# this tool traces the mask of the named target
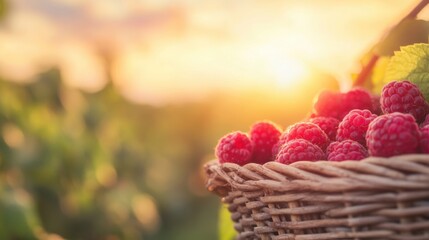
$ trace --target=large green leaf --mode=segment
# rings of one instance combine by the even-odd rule
[[[387,67],[385,78],[386,83],[391,81],[398,80],[408,80],[416,84],[420,89],[424,95],[427,101],[429,98],[429,44],[416,44],[402,47],[400,51],[395,52],[395,55],[391,59]]]

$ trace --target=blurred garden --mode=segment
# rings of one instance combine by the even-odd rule
[[[205,189],[202,166],[214,157],[213,149],[220,137],[231,130],[246,130],[255,121],[269,119],[284,127],[305,117],[309,111],[315,94],[322,88],[339,89],[348,83],[343,80],[369,43],[375,40],[387,23],[377,23],[368,37],[357,43],[351,41],[358,33],[344,33],[347,24],[340,25],[339,30],[332,30],[329,5],[312,1],[316,8],[292,1],[285,3],[256,1],[229,3],[225,1],[203,1],[199,3],[188,1],[87,1],[37,1],[0,1],[0,184],[0,239],[98,239],[102,240],[145,239],[218,240],[218,216],[220,201]],[[308,33],[304,30],[303,19],[316,20],[310,16],[321,5],[325,6],[321,31],[331,29],[334,37],[347,36],[341,43],[328,45],[333,39],[325,36],[315,40],[320,32]],[[398,10],[377,12],[383,1],[374,1],[374,12],[392,19],[404,11],[398,6]],[[357,22],[365,18],[356,13],[350,16]],[[284,14],[289,3],[293,8],[290,15]],[[295,52],[286,51],[286,46],[295,46]],[[301,40],[298,30],[303,31],[305,42]],[[348,9],[348,4],[338,4],[341,9]],[[318,41],[319,48],[313,48],[313,41]],[[273,24],[279,19],[284,20],[284,24]],[[355,47],[343,56],[340,52]],[[290,29],[295,37],[286,34]],[[367,21],[362,26],[374,25]]]

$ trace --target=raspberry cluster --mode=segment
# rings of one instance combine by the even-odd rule
[[[236,132],[228,134],[220,139],[216,149],[216,155],[220,163],[230,162],[242,165],[249,163],[263,164],[270,161],[275,161],[285,164],[290,164],[297,161],[315,161],[324,160],[333,161],[360,160],[372,156],[387,157],[404,154],[415,153],[429,153],[429,105],[425,100],[420,90],[415,84],[405,80],[391,82],[383,87],[381,95],[374,95],[361,88],[356,88],[344,93],[329,91],[322,91],[316,99],[310,118],[287,127],[285,131],[273,123],[268,121],[258,122],[253,125],[248,133]]]

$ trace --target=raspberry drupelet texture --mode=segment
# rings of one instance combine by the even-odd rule
[[[216,147],[215,152],[217,158],[220,163],[224,163],[228,162],[231,163],[235,163],[239,165],[244,165],[250,162],[252,155],[253,147],[250,138],[245,133],[239,132],[233,132],[226,135],[220,139]]]
[[[429,125],[426,125],[420,129],[421,133],[420,145],[420,149],[421,153],[429,154]]]
[[[380,95],[371,95],[372,103],[372,112],[377,115],[382,115],[383,111],[382,113],[380,102]]]
[[[344,94],[343,104],[345,105],[345,112],[344,116],[350,111],[354,109],[366,109],[372,111],[373,111],[373,102],[372,97],[370,93],[364,89],[360,88],[354,88]]]
[[[325,150],[328,145],[329,145],[330,141],[328,137],[324,131],[318,126],[315,124],[307,122],[301,122],[293,125],[288,128],[286,136],[286,142],[296,139],[304,139],[318,146],[323,150]]]
[[[285,164],[290,164],[294,162],[303,160],[312,161],[322,160],[325,159],[325,155],[323,151],[317,145],[313,144],[306,140],[302,139],[294,139],[281,146],[280,150],[275,160],[277,162]]]
[[[327,151],[327,159],[331,161],[357,160],[360,160],[365,158],[368,157],[368,152],[364,146],[357,142],[352,140],[345,140],[341,142],[333,142],[328,146]]]
[[[395,112],[385,115],[379,116],[370,123],[366,135],[366,140],[369,153],[372,156],[388,157],[398,155],[418,152],[420,138],[420,134],[418,126],[413,116],[409,114]]]
[[[377,116],[368,110],[362,110],[356,109],[349,112],[344,118],[339,125],[337,133],[337,141],[343,141],[347,139],[353,140],[358,142],[364,146],[366,146],[365,136],[369,125]]]
[[[342,93],[337,92],[329,91],[326,90],[321,92],[318,96],[316,101],[314,105],[314,109],[317,116],[332,117],[341,120],[343,116],[344,112],[344,107],[342,103],[343,97]]]
[[[256,123],[251,127],[250,134],[250,138],[253,145],[253,151],[252,162],[262,164],[269,161],[273,160],[273,154],[272,150],[274,145],[278,142],[281,134],[281,129],[273,123],[265,121],[266,122],[260,122]]]
[[[381,108],[384,113],[391,113],[395,112],[408,113],[414,116],[414,117],[420,124],[424,120],[426,115],[429,111],[429,106],[425,100],[421,92],[418,87],[414,84],[408,81],[394,81],[389,83],[383,87],[381,96],[380,100]]]
[[[373,100],[371,94],[365,90],[360,88],[355,88],[345,93],[343,93],[328,91],[324,91],[320,93],[314,105],[314,110],[318,116],[333,117],[342,120],[345,115],[350,111],[354,109],[367,109],[373,111],[374,107]]]
[[[331,141],[335,141],[337,132],[338,126],[340,122],[338,119],[331,117],[313,117],[315,118],[310,118],[308,121],[317,125],[325,132]]]

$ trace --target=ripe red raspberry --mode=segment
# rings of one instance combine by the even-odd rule
[[[380,100],[380,95],[371,95],[372,103],[372,112],[377,115],[381,115],[383,113],[381,109]]]
[[[419,144],[420,132],[413,116],[409,114],[395,112],[385,115],[379,116],[370,123],[368,129],[366,136],[366,140],[370,156],[390,157],[391,156],[417,152]]]
[[[220,163],[227,163],[225,162],[235,163],[240,165],[244,165],[250,162],[252,154],[253,149],[251,141],[248,136],[244,133],[240,132],[233,132],[226,135],[220,139],[216,147],[215,153]]]
[[[350,111],[354,109],[367,109],[371,111],[373,111],[373,101],[370,93],[364,89],[360,88],[354,88],[344,94],[344,100],[345,108],[347,112],[344,115],[344,116]]]
[[[316,101],[314,105],[314,109],[317,115],[317,116],[332,117],[341,120],[344,115],[343,95],[342,94],[338,92],[334,92],[325,90],[321,92],[318,96]]]
[[[295,124],[291,126],[287,129],[286,138],[286,142],[290,141],[294,139],[304,139],[318,146],[322,149],[325,150],[328,145],[329,145],[330,141],[328,137],[324,131],[318,126],[315,124],[307,122],[301,122]]]
[[[344,118],[339,125],[337,135],[337,141],[343,141],[347,139],[350,139],[358,142],[364,146],[366,146],[365,136],[370,122],[374,120],[378,116],[367,110],[362,110],[356,109],[349,112]]]
[[[422,153],[429,153],[429,125],[427,125],[420,129],[421,133],[420,145],[420,149]]]
[[[384,86],[382,90],[381,99],[380,97],[381,108],[384,113],[391,113],[395,112],[408,113],[414,116],[417,122],[422,122],[429,111],[429,106],[425,100],[421,92],[418,87],[414,84],[408,81],[393,81]]]
[[[322,116],[333,117],[342,120],[345,115],[350,111],[354,109],[367,109],[371,111],[373,110],[373,101],[370,93],[363,89],[359,88],[355,88],[345,93],[341,93],[326,91],[320,93],[316,102],[314,108],[318,116]]]
[[[341,142],[333,142],[328,146],[327,151],[327,159],[331,161],[357,160],[360,160],[365,158],[368,157],[368,152],[364,146],[357,142],[352,140],[345,140]]]
[[[253,146],[253,151],[252,162],[263,164],[264,163],[273,160],[272,149],[274,145],[278,142],[281,134],[281,129],[274,124],[270,122],[258,122],[251,127],[250,134],[250,138],[252,142]]]
[[[295,139],[290,141],[289,141],[281,147],[279,152],[275,160],[277,162],[285,164],[290,164],[294,162],[302,160],[313,161],[321,160],[325,159],[325,155],[323,151],[318,146],[313,144],[306,140],[302,139]]]
[[[310,118],[308,121],[317,125],[325,132],[331,141],[335,141],[337,132],[338,126],[340,122],[338,119],[331,117],[313,117],[315,118]]]
[[[281,147],[287,142],[287,133],[286,131],[282,133],[280,137],[278,142],[277,143],[273,145],[272,151],[272,155],[274,159],[275,159],[279,152]]]

